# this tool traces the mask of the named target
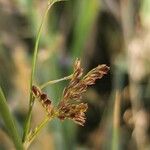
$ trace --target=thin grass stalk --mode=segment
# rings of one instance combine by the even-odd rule
[[[26,140],[28,141],[25,141],[24,146],[26,150],[27,150],[33,141],[37,136],[40,132],[47,124],[52,118],[51,119],[48,117],[46,117],[35,129],[29,136],[30,137]]]
[[[31,90],[33,83],[33,82],[35,75],[35,71],[37,59],[38,52],[39,42],[41,34],[46,18],[48,14],[48,12],[52,5],[57,2],[62,1],[66,1],[64,0],[49,0],[48,3],[47,7],[42,18],[41,24],[38,31],[36,38],[34,52],[32,63],[31,77],[30,82],[30,93],[29,108],[28,115],[27,113],[27,118],[25,124],[23,136],[22,141],[24,142],[26,138],[26,137],[29,132],[31,121],[31,114],[34,103],[34,98],[32,94]]]
[[[0,86],[0,114],[4,122],[9,135],[11,138],[13,142],[16,149],[19,150],[23,150],[23,146],[21,141],[21,137],[19,135],[19,131],[18,133],[16,125],[15,120],[11,114],[10,109],[9,111],[8,105],[6,101],[6,99],[2,90]]]
[[[72,78],[72,75],[68,75],[70,76],[63,77],[63,78],[50,81],[49,81],[45,83],[40,86],[40,89],[42,89],[50,85],[55,84],[62,81],[69,80]]]
[[[33,58],[32,65],[31,75],[30,84],[30,97],[29,106],[29,110],[28,112],[26,121],[24,131],[23,137],[22,141],[24,142],[27,135],[29,131],[31,119],[31,114],[34,103],[34,100],[31,90],[32,87],[35,74],[35,71],[37,59],[38,52],[39,42],[43,26],[45,22],[45,20],[47,16],[48,12],[50,8],[53,4],[52,2],[50,6],[49,4],[45,11],[44,16],[43,14],[41,25],[40,25],[38,33],[36,39],[35,45]]]
[[[112,150],[119,150],[119,146],[120,144],[119,139],[119,135],[120,121],[120,107],[121,99],[121,95],[119,91],[116,92],[115,100],[114,109],[113,124],[113,128],[112,143]]]

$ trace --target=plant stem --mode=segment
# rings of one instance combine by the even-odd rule
[[[71,75],[64,77],[63,78],[50,81],[47,82],[40,86],[40,89],[42,89],[48,86],[48,85],[55,84],[62,81],[66,80],[70,80],[72,77],[72,73]]]
[[[49,5],[52,3],[54,3],[62,1],[68,1],[66,0],[50,0],[48,1]]]
[[[113,128],[112,141],[112,145],[111,149],[114,150],[119,150],[120,148],[119,149],[120,145],[119,136],[120,136],[119,134],[120,122],[120,113],[121,99],[121,94],[119,90],[117,90],[116,93],[115,101],[114,105],[113,124]]]
[[[35,75],[35,71],[37,59],[38,52],[39,42],[42,30],[44,24],[49,10],[53,4],[60,1],[65,1],[63,0],[49,0],[48,3],[47,7],[44,14],[42,18],[41,24],[38,31],[36,38],[34,50],[34,53],[32,63],[31,77],[30,82],[30,95],[29,108],[25,124],[23,136],[22,141],[24,142],[26,139],[27,134],[29,133],[31,118],[31,114],[34,103],[34,98],[32,94],[31,90],[33,83],[33,82]]]
[[[30,98],[29,105],[29,109],[26,120],[25,125],[23,137],[22,141],[24,142],[29,131],[31,118],[31,114],[34,103],[34,100],[31,90],[32,87],[35,74],[35,71],[37,59],[38,52],[39,42],[43,26],[49,10],[52,5],[54,3],[51,3],[51,5],[49,4],[45,11],[44,16],[43,14],[41,25],[40,25],[36,39],[35,45],[33,58],[32,65],[31,75],[30,84]]]
[[[20,137],[18,129],[17,131],[17,126],[15,118],[12,116],[12,112],[10,110],[8,106],[7,101],[2,89],[1,88],[0,86],[0,119],[3,119],[3,122],[8,132],[9,138],[10,136],[12,140],[16,149],[19,150],[23,150],[23,146],[21,141],[21,137]]]
[[[32,142],[37,136],[40,132],[45,126],[52,118],[53,117],[50,117],[46,116],[46,117],[35,129],[27,139],[28,140],[24,142],[24,145],[25,149],[29,149],[28,148]]]

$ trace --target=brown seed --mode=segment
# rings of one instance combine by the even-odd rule
[[[47,94],[43,93],[42,93],[40,97],[41,100],[46,101],[47,99]]]
[[[75,113],[71,113],[70,116],[71,119],[75,118],[76,114]]]
[[[69,113],[70,109],[69,108],[65,108],[64,111],[64,113],[67,113],[65,114]]]
[[[65,116],[61,115],[57,117],[61,120],[64,120],[65,118]]]
[[[48,98],[44,103],[45,108],[46,107],[52,104],[51,103],[51,102]]]
[[[37,87],[33,85],[31,91],[32,89],[32,93],[37,97],[38,97],[42,94],[41,93],[38,87]]]
[[[101,71],[106,74],[107,74],[110,69],[110,67],[109,67],[104,64],[105,65],[100,65],[98,66],[100,70]]]

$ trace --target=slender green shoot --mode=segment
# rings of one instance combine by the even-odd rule
[[[34,100],[31,90],[32,87],[35,74],[35,71],[37,59],[38,52],[39,42],[43,26],[49,10],[53,3],[52,2],[50,6],[49,4],[45,11],[44,16],[43,14],[41,25],[40,25],[38,33],[36,39],[35,45],[33,58],[32,65],[31,75],[30,84],[30,97],[29,106],[29,110],[28,112],[26,121],[24,131],[23,137],[22,141],[24,142],[27,135],[29,131],[31,118],[31,114],[34,103]]]
[[[53,4],[57,2],[64,1],[68,1],[66,0],[49,0],[48,3],[50,6],[53,2]]]
[[[110,149],[115,150],[119,150],[120,148],[119,149],[120,145],[119,139],[120,133],[119,135],[120,121],[120,111],[121,97],[120,91],[117,91],[116,94],[114,107],[113,122],[113,127],[112,142],[112,148]]]
[[[6,99],[2,90],[0,86],[0,114],[4,122],[9,135],[11,138],[17,150],[23,150],[23,146],[21,141],[21,137],[20,137],[18,132],[16,128],[15,120],[11,114],[10,109],[9,111],[8,105],[6,101]]]
[[[35,129],[31,134],[30,133],[28,138],[27,136],[27,139],[24,143],[25,150],[26,148],[27,150],[30,145],[40,132],[47,124],[52,118],[46,117]]]
[[[34,104],[34,98],[32,94],[31,90],[33,83],[35,75],[35,71],[37,59],[38,52],[39,42],[41,34],[46,18],[48,14],[49,9],[51,8],[53,4],[60,1],[65,1],[63,0],[49,0],[48,3],[47,7],[42,18],[41,24],[38,31],[36,38],[34,52],[32,63],[31,77],[30,82],[30,94],[29,109],[26,120],[24,130],[22,141],[24,142],[28,133],[30,128],[31,118],[32,109]]]
[[[40,89],[42,89],[48,86],[49,85],[55,84],[62,81],[66,80],[70,80],[72,77],[72,73],[71,75],[64,77],[63,78],[50,81],[49,81],[45,83],[40,86]]]

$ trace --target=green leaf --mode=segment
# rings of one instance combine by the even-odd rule
[[[13,116],[12,116],[8,107],[8,105],[6,101],[6,99],[2,90],[0,86],[0,114],[4,122],[4,123],[9,135],[13,142],[17,150],[23,150],[23,146],[21,140],[21,139],[16,128],[16,127]]]
[[[76,19],[73,36],[72,51],[72,57],[75,58],[80,56],[81,57],[84,47],[90,33],[95,20],[99,12],[99,2],[96,0],[77,0],[77,5],[74,13],[76,14]]]

